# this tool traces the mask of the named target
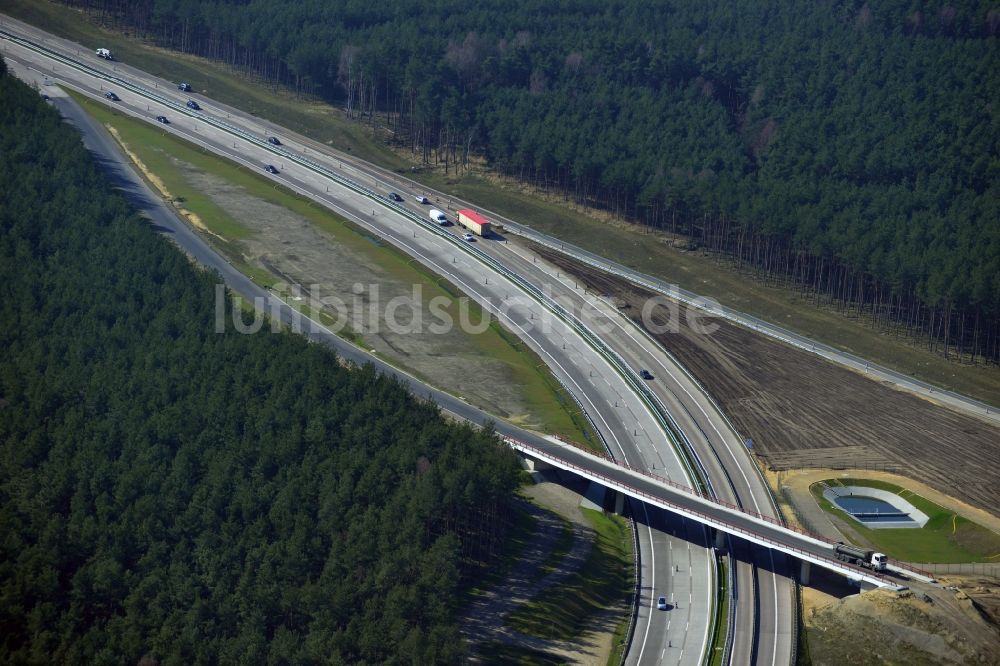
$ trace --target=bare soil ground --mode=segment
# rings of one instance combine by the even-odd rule
[[[679,332],[653,336],[707,388],[743,436],[753,438],[755,452],[773,469],[809,467],[885,469],[895,471],[992,513],[1000,503],[1000,428],[882,384],[800,350],[720,320],[711,321],[719,327],[713,334],[701,334],[691,330],[683,306]],[[615,297],[625,313],[640,324],[642,304],[653,295],[618,278],[594,270],[546,248],[532,246],[540,256],[581,280],[593,291]],[[659,307],[653,317],[666,317],[666,309]]]
[[[250,237],[236,242],[247,262],[265,269],[288,283],[302,285],[305,289],[315,284],[320,298],[336,297],[345,304],[348,322],[364,321],[362,310],[367,310],[377,299],[372,285],[377,285],[378,315],[366,329],[349,324],[347,329],[361,335],[367,348],[373,349],[432,383],[464,396],[475,404],[488,405],[499,415],[529,427],[538,425],[531,406],[526,404],[509,367],[502,361],[484,355],[458,325],[446,333],[433,333],[425,323],[421,332],[393,332],[384,318],[385,306],[394,297],[410,298],[413,284],[401,281],[378,264],[341,245],[311,222],[287,209],[252,196],[243,188],[211,174],[188,167],[190,183],[251,231]],[[396,320],[405,326],[411,322],[411,308],[404,306],[395,311]],[[426,294],[420,304],[424,322],[435,322],[427,305],[433,294]],[[354,285],[363,285],[363,294],[354,294]],[[336,309],[327,306],[328,313],[336,318]]]
[[[810,660],[814,665],[871,664],[929,665],[946,664],[1000,664],[1000,632],[997,613],[1000,588],[996,579],[955,577],[946,581],[948,588],[917,585],[911,590],[899,593],[882,590],[844,596],[835,588],[831,594],[815,588],[803,588],[803,620]]]

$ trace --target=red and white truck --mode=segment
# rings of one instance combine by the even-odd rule
[[[460,225],[474,233],[485,238],[489,233],[490,227],[490,223],[487,219],[475,212],[469,209],[462,209],[458,211],[458,221]]]

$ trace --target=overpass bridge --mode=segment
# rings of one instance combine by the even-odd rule
[[[926,574],[896,565],[890,566],[891,576],[840,561],[833,556],[834,542],[782,524],[772,518],[750,512],[709,497],[691,488],[647,472],[634,469],[570,445],[547,440],[530,443],[505,435],[504,440],[523,456],[578,475],[623,495],[669,511],[717,530],[784,553],[801,561],[803,578],[808,579],[808,566],[813,564],[841,574],[851,579],[874,586],[898,590],[905,589],[905,579],[912,578],[928,582],[933,580]]]

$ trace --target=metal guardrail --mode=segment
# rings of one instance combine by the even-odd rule
[[[798,647],[800,639],[801,605],[801,586],[796,584],[792,588],[791,593],[794,597],[791,606],[793,615],[792,632],[790,643],[790,652],[793,665],[797,662],[798,654]]]
[[[984,413],[995,420],[1000,417],[1000,411],[997,407],[950,390],[944,389],[824,343],[818,342],[778,325],[722,305],[717,308],[706,307],[706,298],[695,293],[652,277],[590,252],[570,243],[556,239],[521,223],[516,223],[499,214],[480,207],[487,214],[504,221],[505,226],[515,233],[595,268],[616,275],[636,284],[684,303],[699,310],[728,320],[740,326],[746,327],[812,354],[816,354],[844,365],[849,365],[845,360],[857,367],[879,372],[896,384],[907,385],[932,393],[946,396],[958,402],[978,414]]]
[[[199,111],[195,111],[155,92],[93,67],[81,63],[1,29],[0,34],[25,47],[57,60],[95,78],[99,78],[140,95],[192,118],[199,120],[300,165],[370,199],[419,224],[477,259],[505,277],[576,331],[588,344],[608,360],[635,393],[641,397],[679,452],[690,477],[698,483],[704,483],[711,493],[711,485],[703,463],[669,413],[656,396],[636,378],[635,373],[617,353],[606,346],[582,321],[545,293],[479,249],[463,243],[434,224],[375,191],[340,175],[313,161],[273,145],[260,137]],[[682,445],[678,446],[678,434]]]
[[[511,446],[561,467],[592,477],[611,487],[625,490],[637,498],[654,504],[665,505],[673,511],[694,516],[704,524],[720,527],[729,534],[742,535],[751,540],[764,541],[773,547],[805,560],[814,560],[832,568],[851,571],[862,577],[872,578],[887,586],[897,586],[893,581],[875,571],[856,566],[830,556],[813,553],[789,544],[776,541],[722,519],[711,516],[695,508],[684,507],[663,497],[654,495],[592,469],[588,469],[512,437],[503,437]],[[682,491],[699,500],[737,511],[751,518],[774,524],[783,529],[800,533],[824,546],[834,547],[834,543],[815,535],[808,534],[801,530],[777,524],[774,520],[749,511],[741,510],[729,504],[716,499],[707,497],[691,488],[686,488],[661,477],[617,463],[612,463],[631,473],[646,476],[659,483]],[[598,456],[581,451],[582,455]]]

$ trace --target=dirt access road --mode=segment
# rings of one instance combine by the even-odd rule
[[[942,492],[994,513],[1000,504],[1000,428],[889,387],[800,350],[720,320],[711,320],[718,328],[711,334],[696,333],[688,324],[685,308],[681,305],[678,331],[654,336],[707,389],[743,436],[752,438],[754,451],[772,469],[817,467],[886,469],[919,480]],[[623,312],[641,325],[642,306],[653,294],[626,281],[592,269],[544,247],[531,244],[532,249],[543,259],[575,276],[591,290],[613,299]],[[659,305],[653,311],[653,322],[666,323],[670,311]]]

